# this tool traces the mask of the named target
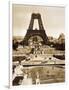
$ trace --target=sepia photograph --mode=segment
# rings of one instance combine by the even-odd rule
[[[65,82],[65,7],[61,6],[52,6],[32,5],[16,4],[12,4],[12,71],[12,86],[16,86],[33,85],[49,84],[54,83],[60,83]]]

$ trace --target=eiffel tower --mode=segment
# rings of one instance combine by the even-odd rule
[[[36,35],[41,37],[43,40],[43,44],[47,44],[47,42],[48,38],[46,34],[42,23],[41,16],[39,13],[35,14],[36,13],[32,13],[30,22],[29,27],[23,41],[22,40],[22,45],[28,45],[28,41],[30,37],[35,36],[36,36]],[[39,30],[35,29],[34,31],[33,29],[34,19],[37,19],[38,21],[39,26]]]

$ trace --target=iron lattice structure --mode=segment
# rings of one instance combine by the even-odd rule
[[[47,41],[48,39],[43,26],[41,16],[38,12],[37,14],[33,13],[31,16],[31,18],[30,22],[29,27],[23,41],[22,42],[23,45],[28,45],[28,41],[30,37],[35,36],[36,36],[36,35],[41,37],[43,40],[43,44],[47,44]],[[35,29],[36,30],[33,30],[33,26],[35,18],[36,19],[38,20],[39,30]]]

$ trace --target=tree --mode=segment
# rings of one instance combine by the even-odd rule
[[[13,50],[17,50],[19,44],[17,40],[13,40],[13,47],[12,45],[13,49]]]

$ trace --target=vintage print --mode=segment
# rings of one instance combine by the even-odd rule
[[[60,83],[65,81],[65,29],[64,31],[65,25],[65,20],[64,22],[65,16],[65,9],[64,7],[52,6],[48,6],[30,5],[16,4],[12,4],[12,86],[16,86],[33,85],[47,84],[56,83]]]

